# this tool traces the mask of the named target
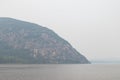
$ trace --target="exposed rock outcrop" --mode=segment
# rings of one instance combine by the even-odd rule
[[[40,26],[36,24],[31,23],[18,20],[10,18],[0,18],[0,57],[0,63],[43,63],[41,64],[48,63],[80,63],[84,64],[86,63],[90,63],[85,57],[78,52],[66,41],[57,35],[56,33],[49,29],[45,27]]]

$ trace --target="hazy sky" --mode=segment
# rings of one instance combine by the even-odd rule
[[[0,17],[10,17],[22,20],[33,22],[47,27],[53,30],[66,40],[71,43],[74,48],[75,48],[84,55],[90,60],[120,60],[120,0],[0,0]]]

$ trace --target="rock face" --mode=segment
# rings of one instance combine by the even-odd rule
[[[36,24],[31,23],[18,20],[10,18],[0,18],[0,63],[36,63],[43,64],[50,63],[54,64],[79,63],[83,64],[88,63],[90,63],[85,57],[78,52],[66,41],[60,37],[55,33],[51,30],[45,27],[40,26]]]

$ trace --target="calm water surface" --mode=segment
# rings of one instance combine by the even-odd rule
[[[85,65],[84,63],[84,65],[76,64],[70,64],[64,65],[66,64],[58,64],[40,65],[42,64],[38,65],[2,65],[1,63],[0,68],[0,80],[120,80],[120,64],[89,64]]]

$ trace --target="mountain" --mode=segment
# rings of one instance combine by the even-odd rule
[[[7,18],[1,17],[0,20],[0,63],[28,63],[45,64],[49,63],[56,64],[66,64],[75,63],[79,63],[83,64],[90,63],[85,57],[78,52],[65,40],[57,35],[56,33],[49,29],[36,24],[23,21],[18,20],[11,18]]]

